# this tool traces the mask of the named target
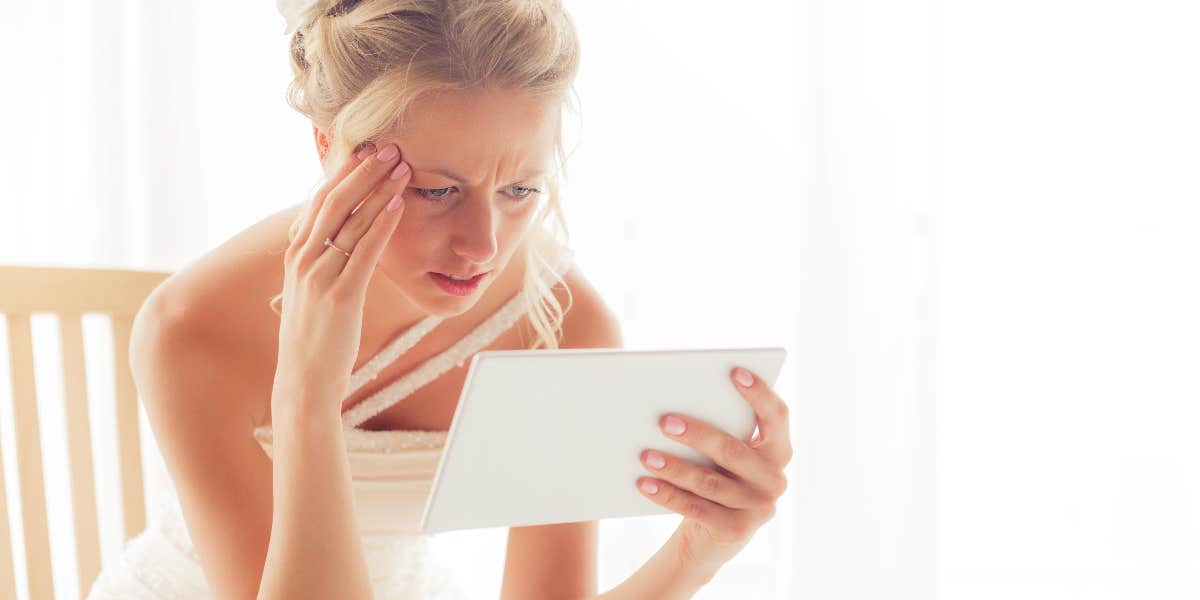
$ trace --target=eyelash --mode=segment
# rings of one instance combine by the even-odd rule
[[[427,192],[435,192],[452,189],[456,186],[452,186],[444,188],[413,188],[427,200],[434,202],[439,202],[447,195],[435,196],[430,196]],[[541,193],[542,190],[526,186],[519,186],[515,185],[509,187],[522,189],[529,191],[524,195],[516,198],[518,202],[523,202],[527,200],[535,194]]]

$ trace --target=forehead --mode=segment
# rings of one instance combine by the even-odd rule
[[[444,93],[423,98],[411,105],[405,119],[405,130],[396,139],[407,161],[416,171],[425,168],[444,168],[473,178],[492,169],[512,170],[544,165],[553,152],[562,104],[555,98],[538,98],[519,91],[493,88],[481,91]]]

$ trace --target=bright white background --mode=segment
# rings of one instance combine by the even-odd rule
[[[1198,67],[1200,10],[1185,2],[807,0],[745,3],[567,0],[582,37],[581,118],[569,122],[572,155],[565,200],[579,263],[620,316],[629,348],[780,344],[790,353],[776,390],[791,404],[794,458],[778,514],[697,598],[963,599],[1194,598],[1200,595],[1200,444],[1191,433],[1200,416],[1200,292]],[[319,173],[309,125],[282,102],[288,74],[282,23],[271,2],[78,2],[6,2],[1,7],[17,27],[4,36],[5,93],[0,95],[9,143],[0,150],[0,263],[177,269],[256,220],[302,198]],[[679,518],[658,516],[601,522],[601,590],[629,576],[666,539]],[[460,569],[480,598],[498,595],[505,530],[445,533],[438,546],[461,555]],[[43,420],[61,422],[52,321],[35,321]],[[8,400],[1,394],[0,427],[14,531],[19,531]],[[102,339],[92,371],[97,432],[105,430],[106,359]],[[56,560],[71,560],[69,522],[52,524]],[[61,439],[46,435],[47,473],[65,465]],[[115,559],[118,521],[105,522],[105,562]],[[102,508],[115,505],[112,481],[99,480]],[[74,592],[71,570],[60,566],[63,598]],[[60,501],[67,481],[51,478],[46,489]],[[151,451],[150,476],[163,476]]]

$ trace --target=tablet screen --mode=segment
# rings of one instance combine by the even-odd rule
[[[635,486],[636,478],[649,474],[638,458],[649,447],[710,467],[714,464],[707,456],[663,435],[657,424],[662,413],[673,412],[711,423],[747,441],[757,422],[753,410],[728,376],[735,366],[744,366],[773,387],[787,353],[782,347],[761,348],[673,350],[583,349],[482,351],[473,356],[422,518],[421,531],[430,532],[501,526],[510,527],[668,513],[672,512],[641,495]]]

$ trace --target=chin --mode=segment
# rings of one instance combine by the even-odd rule
[[[430,303],[425,305],[426,312],[432,315],[436,315],[444,318],[448,318],[464,314],[476,304],[477,298],[443,296]]]

